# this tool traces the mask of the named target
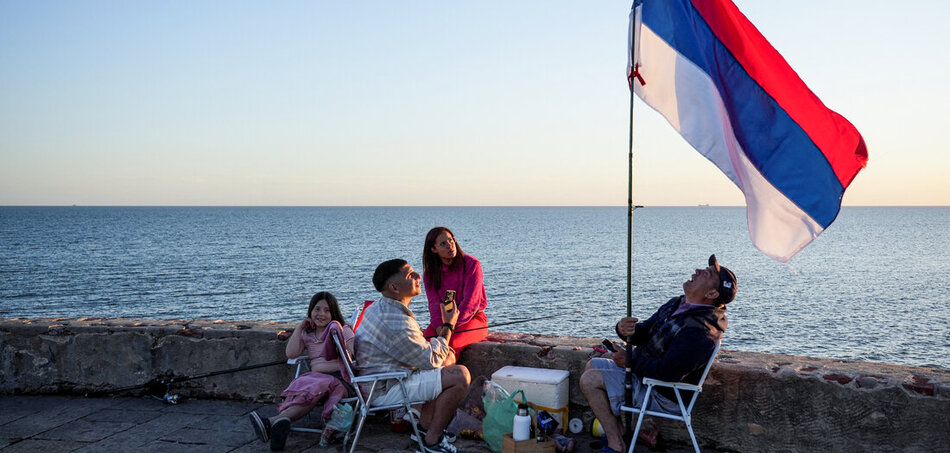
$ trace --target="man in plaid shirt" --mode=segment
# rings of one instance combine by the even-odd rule
[[[471,380],[469,372],[465,366],[454,363],[454,356],[448,345],[458,316],[454,303],[442,306],[443,325],[437,331],[437,336],[427,341],[409,306],[412,298],[421,293],[420,276],[405,260],[395,259],[380,264],[374,273],[373,284],[382,295],[381,299],[367,307],[355,338],[357,370],[361,374],[408,370],[412,374],[404,381],[410,401],[428,401],[422,408],[419,423],[427,452],[456,452],[443,431],[454,416],[457,408],[466,394]],[[401,389],[392,381],[388,381],[384,388],[378,389],[373,398],[374,404],[393,404],[402,400]]]

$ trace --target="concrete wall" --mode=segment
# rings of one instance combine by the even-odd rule
[[[950,370],[722,350],[694,410],[694,426],[701,445],[722,450],[759,451],[950,451]],[[156,378],[182,377],[277,360],[283,357],[284,339],[293,324],[188,320],[84,319],[0,319],[0,394],[45,393],[85,394],[140,384]],[[598,339],[492,333],[488,341],[471,346],[460,359],[475,376],[489,376],[504,364],[570,370],[570,397],[572,416],[583,417],[587,405],[577,381]],[[273,401],[293,376],[289,366],[280,365],[176,383],[171,391],[186,397],[206,397]],[[660,420],[662,437],[689,442],[682,424]]]

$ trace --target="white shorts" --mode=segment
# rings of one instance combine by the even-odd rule
[[[411,373],[403,382],[407,391],[410,402],[418,402],[434,400],[441,394],[442,390],[441,376],[442,368],[437,369],[417,371]],[[398,384],[394,384],[387,393],[372,397],[372,405],[389,405],[401,403],[403,397],[401,388]]]

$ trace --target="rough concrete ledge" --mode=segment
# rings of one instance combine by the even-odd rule
[[[143,384],[156,379],[179,378],[274,361],[284,357],[284,342],[289,335],[278,335],[281,331],[292,330],[295,324],[270,322],[237,322],[217,320],[170,320],[89,318],[69,319],[60,318],[20,319],[0,319],[0,393],[59,393],[84,394]],[[271,401],[283,390],[280,383],[287,383],[293,376],[290,366],[273,366],[177,383],[174,391],[184,396]]]
[[[701,445],[722,450],[751,451],[950,451],[950,370],[722,350],[694,410],[694,427]],[[156,378],[181,377],[274,361],[283,357],[284,339],[280,333],[293,328],[293,323],[85,318],[59,319],[0,319],[0,394],[86,393],[142,384]],[[584,367],[599,339],[503,333],[491,333],[487,341],[470,346],[460,358],[475,376],[489,376],[501,366],[513,365],[570,370],[571,416],[583,417],[587,404],[577,384]],[[275,366],[176,383],[173,391],[184,396],[273,401],[293,375],[289,366]],[[660,421],[662,436],[688,442],[687,433],[680,423]]]

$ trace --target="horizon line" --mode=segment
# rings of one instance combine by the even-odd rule
[[[162,207],[227,208],[273,208],[277,207],[286,208],[625,208],[629,205],[369,205],[289,205],[275,204],[271,205],[213,204],[4,204],[0,208],[19,207]],[[672,208],[695,207],[720,208],[745,208],[745,205],[682,204],[672,204],[670,205],[636,205],[635,208]],[[950,205],[883,205],[850,204],[841,206],[841,208],[862,207],[950,207]]]

